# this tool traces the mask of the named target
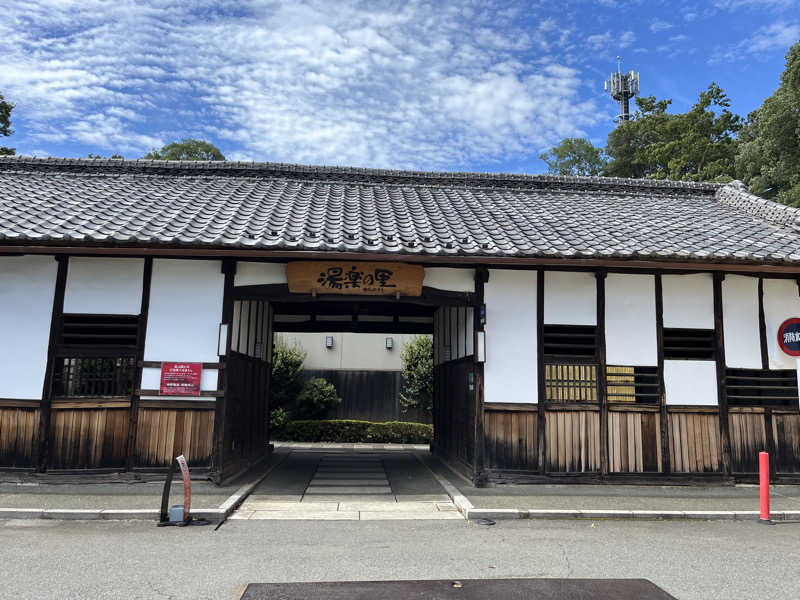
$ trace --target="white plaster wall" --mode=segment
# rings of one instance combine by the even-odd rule
[[[733,368],[747,368],[760,369],[762,365],[761,358],[758,303],[758,278],[734,275],[726,275],[722,283],[723,326],[726,366]]]
[[[442,268],[438,267],[430,268],[425,267],[424,274],[423,286],[444,290],[466,292],[474,292],[474,269]]]
[[[648,275],[608,274],[605,282],[606,308],[605,314],[606,322],[606,350],[607,364],[614,365],[645,366],[653,366],[657,364],[657,355],[654,276]]]
[[[70,259],[65,292],[64,313],[140,315],[141,303],[144,265],[144,259],[134,258],[112,258],[76,257]]]
[[[711,274],[702,273],[686,275],[662,275],[663,313],[664,327],[672,328],[714,329],[713,290],[713,278]]]
[[[764,279],[764,308],[766,327],[766,337],[769,354],[770,369],[793,369],[797,367],[797,359],[784,354],[778,345],[777,332],[779,327],[787,318],[800,317],[800,296],[796,281],[788,279]]]
[[[286,272],[286,265],[282,263],[250,262],[244,261],[238,261],[234,281],[234,286],[258,285],[279,284],[283,284],[287,283]]]
[[[0,364],[0,397],[5,398],[41,400],[46,367],[57,267],[57,263],[52,256],[21,256],[17,257],[0,257],[0,329],[4,336],[4,350]]]
[[[712,361],[666,360],[664,364],[664,374],[666,397],[667,405],[717,406],[718,400],[716,373],[716,362]]]
[[[145,350],[145,361],[217,362],[218,329],[222,314],[224,278],[219,261],[158,259],[154,261]]]
[[[348,370],[377,370],[398,371],[402,369],[402,354],[404,345],[412,341],[418,335],[412,334],[374,334],[339,332],[335,333],[282,333],[276,334],[289,344],[294,343],[308,353],[303,366],[307,369]],[[328,334],[334,337],[334,347],[330,349],[325,348],[325,339]],[[387,350],[385,346],[386,337],[393,338],[393,350]]]
[[[593,326],[597,324],[597,310],[596,299],[597,284],[595,275],[591,273],[551,271],[546,271],[544,277],[544,322],[548,324],[583,325],[589,325]]]
[[[485,285],[486,323],[485,402],[537,403],[537,370],[536,271],[491,270],[489,280]]]

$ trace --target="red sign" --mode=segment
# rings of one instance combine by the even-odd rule
[[[778,329],[778,342],[781,349],[788,355],[795,357],[800,357],[800,318],[790,318],[783,322]]]
[[[160,391],[161,395],[194,396],[199,396],[201,383],[202,371],[202,363],[186,363],[164,362],[161,368],[161,380]]]

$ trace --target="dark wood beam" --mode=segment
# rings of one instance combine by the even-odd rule
[[[728,477],[731,473],[731,453],[729,429],[729,419],[726,384],[726,370],[722,292],[722,283],[724,276],[720,273],[715,273],[713,280],[713,295],[715,338],[716,375],[718,392],[719,422],[723,473]]]
[[[66,282],[68,273],[68,256],[57,256],[56,260],[58,264],[55,285],[50,327],[48,351],[42,395],[38,434],[39,438],[37,447],[35,463],[38,471],[45,472],[49,463],[51,419],[51,409],[53,394],[53,383],[55,372],[57,356],[57,349],[63,335],[63,312]]]
[[[336,321],[310,320],[302,322],[274,322],[273,326],[274,332],[285,333],[329,333],[340,332],[363,333],[410,334],[433,334],[433,323],[383,322],[343,321]]]
[[[597,325],[596,329],[598,362],[598,400],[600,411],[600,422],[599,426],[600,442],[600,461],[601,475],[605,477],[608,473],[608,408],[606,398],[606,346],[605,323],[605,308],[606,302],[605,287],[607,272],[601,271],[596,273],[597,314],[596,315]]]
[[[655,295],[657,346],[657,369],[658,373],[660,436],[662,459],[661,469],[663,473],[670,473],[671,465],[669,449],[669,417],[667,411],[666,396],[664,376],[664,334],[663,311],[663,284],[661,274],[655,274]]]
[[[544,354],[544,312],[545,286],[546,282],[544,269],[538,269],[537,274],[537,301],[536,308],[537,330],[536,358],[537,366],[537,430],[538,452],[538,469],[540,474],[544,475],[547,470],[547,446],[545,422],[546,416],[545,408],[546,396],[546,388]]]
[[[223,292],[223,302],[221,318],[221,323],[228,323],[228,332],[225,356],[219,358],[222,368],[218,372],[218,378],[217,389],[223,393],[216,397],[212,443],[212,466],[215,482],[219,484],[223,476],[225,461],[225,446],[227,425],[226,410],[229,389],[227,371],[224,367],[231,349],[233,313],[233,307],[234,299],[233,294],[236,265],[236,260],[223,260],[221,268],[224,275]]]
[[[430,306],[473,306],[475,293],[440,290],[426,286],[422,288],[422,296],[402,296],[398,299],[393,296],[385,296],[330,294],[302,294],[289,292],[287,284],[270,284],[266,285],[238,286],[232,290],[233,298],[237,300],[265,300],[275,303],[306,302],[325,303],[379,303],[396,304],[400,303]]]
[[[137,333],[137,345],[136,356],[137,364],[135,378],[135,389],[131,396],[131,403],[129,417],[128,435],[126,445],[126,469],[130,470],[134,467],[140,396],[137,392],[141,387],[146,339],[146,334],[149,311],[153,261],[152,257],[145,257],[144,262],[141,302]]]
[[[489,279],[489,272],[487,266],[476,266],[475,271],[475,292],[472,303],[474,311],[473,320],[473,333],[474,337],[473,350],[474,412],[473,464],[473,483],[480,488],[486,484],[485,465],[485,435],[484,428],[485,384],[485,372],[484,363],[477,361],[478,355],[478,332],[484,331],[484,326],[480,318],[480,311],[485,301],[485,285]]]

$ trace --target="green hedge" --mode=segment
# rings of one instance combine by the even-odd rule
[[[279,430],[273,430],[273,436],[276,440],[301,442],[382,443],[426,444],[431,442],[433,438],[433,425],[405,422],[389,422],[375,423],[366,421],[350,420],[299,420],[289,422]]]

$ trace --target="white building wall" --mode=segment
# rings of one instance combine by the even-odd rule
[[[668,360],[664,361],[664,377],[667,405],[715,406],[718,404],[718,398],[715,361]]]
[[[141,310],[141,303],[144,267],[144,259],[136,258],[111,258],[75,257],[70,259],[65,291],[64,313],[139,315]]]
[[[399,371],[403,369],[401,356],[405,345],[417,337],[417,334],[388,334],[339,332],[335,333],[281,333],[277,335],[288,344],[294,344],[307,353],[304,368],[312,370],[368,370]],[[330,349],[325,347],[325,336],[333,336],[334,346]],[[390,350],[386,349],[386,338],[392,338],[394,347]]]
[[[236,273],[234,279],[234,286],[281,284],[287,284],[286,269],[286,263],[280,263],[256,262],[242,261],[237,261]]]
[[[605,280],[606,356],[607,364],[612,365],[641,366],[653,366],[657,364],[657,352],[654,275],[609,274]]]
[[[796,281],[791,279],[764,279],[764,308],[766,327],[766,337],[769,356],[769,365],[771,369],[797,369],[797,359],[787,355],[780,349],[777,339],[778,327],[787,319],[800,316],[800,295]]]
[[[153,263],[153,268],[144,360],[153,361],[218,362],[217,345],[222,312],[224,280],[219,261],[157,259]],[[158,389],[160,385],[160,369],[145,368],[143,372],[142,389]],[[217,385],[217,369],[203,369],[202,390],[215,390]]]
[[[595,326],[597,322],[597,281],[594,273],[574,272],[546,271],[544,277],[544,323],[549,324],[576,325],[584,325]]]
[[[724,341],[726,366],[733,368],[745,368],[760,369],[762,365],[760,339],[758,297],[758,278],[734,275],[727,275],[722,282],[722,301]]]
[[[537,275],[535,271],[492,270],[484,289],[486,308],[486,361],[484,366],[485,388],[485,403],[537,403],[537,344],[536,295]]]
[[[449,291],[470,292],[474,292],[474,280],[475,274],[474,269],[444,268],[435,267],[431,268],[425,267],[424,274],[423,286]]]
[[[4,345],[5,349],[0,360],[0,398],[41,400],[45,375],[57,269],[57,263],[53,256],[20,256],[16,257],[0,257],[0,328],[5,338]]]
[[[664,327],[671,328],[714,329],[713,288],[713,275],[704,273],[687,275],[662,275],[663,317]]]

